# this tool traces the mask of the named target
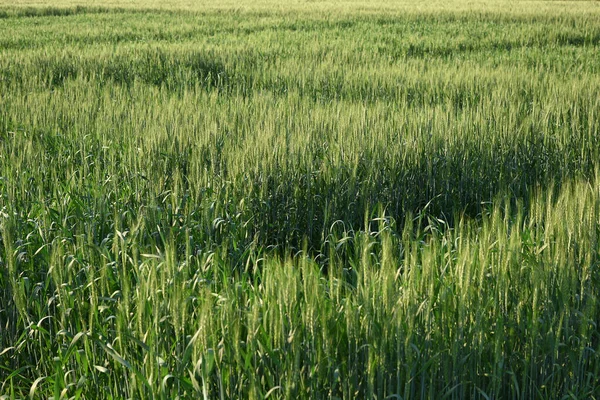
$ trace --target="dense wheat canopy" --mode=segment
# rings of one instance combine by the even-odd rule
[[[0,1],[0,398],[109,399],[134,398],[214,398],[587,399],[600,397],[600,85],[600,1],[259,1],[68,1]]]

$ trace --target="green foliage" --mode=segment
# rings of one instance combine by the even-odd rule
[[[599,398],[600,160],[600,21],[594,6],[578,2],[565,14],[543,7],[529,12],[367,9],[307,9],[237,11],[90,7],[0,8],[0,397],[11,398],[422,398]]]

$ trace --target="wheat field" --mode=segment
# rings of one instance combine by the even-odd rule
[[[0,399],[296,399],[600,399],[600,1],[298,1],[252,0],[216,2],[205,0],[52,1],[0,0]]]

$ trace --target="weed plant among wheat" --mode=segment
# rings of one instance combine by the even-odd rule
[[[281,398],[448,399],[600,399],[600,2],[464,2],[397,3],[244,1],[227,3],[132,0],[116,8],[110,3],[0,1],[0,398],[109,399]]]

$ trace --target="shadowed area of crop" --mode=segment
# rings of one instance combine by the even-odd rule
[[[416,214],[426,208],[429,213],[450,223],[456,215],[476,217],[500,196],[528,202],[532,193],[542,188],[554,188],[564,180],[593,176],[600,151],[594,138],[598,123],[593,114],[599,102],[592,94],[598,88],[583,81],[572,95],[568,108],[544,101],[572,88],[525,81],[501,91],[486,91],[490,86],[484,82],[474,86],[456,79],[433,101],[409,99],[400,95],[392,107],[379,100],[369,103],[343,101],[325,104],[299,93],[230,96],[215,84],[214,90],[175,94],[164,84],[155,84],[168,74],[162,72],[133,79],[129,85],[112,86],[105,94],[108,78],[99,79],[94,93],[79,92],[90,80],[79,77],[57,91],[21,98],[18,102],[49,104],[39,115],[16,119],[10,107],[3,115],[7,155],[19,148],[31,149],[20,156],[8,179],[15,188],[27,188],[31,176],[35,181],[36,197],[52,203],[57,182],[70,187],[73,195],[82,196],[97,184],[105,203],[135,209],[158,206],[169,196],[180,211],[194,216],[216,245],[223,239],[238,234],[245,245],[301,248],[305,238],[311,249],[318,249],[333,222],[342,221],[352,230],[361,229],[366,215],[384,207],[386,214],[402,223],[405,213]],[[31,196],[13,198],[15,208],[28,209]],[[44,119],[50,130],[31,129],[32,117]],[[424,93],[444,85],[420,80],[412,84],[422,86]],[[228,222],[233,214],[237,219],[236,224],[219,223],[219,230],[211,227],[218,218]],[[50,179],[35,179],[37,173],[51,173]],[[196,112],[199,104],[210,111]],[[84,227],[88,220],[74,220]],[[98,201],[97,196],[88,196],[90,202]],[[162,220],[163,212],[158,210],[157,217]]]
[[[96,85],[122,85],[131,86],[135,81],[156,86],[164,86],[169,90],[174,91],[196,86],[218,87],[227,84],[227,73],[224,66],[210,55],[197,52],[175,53],[163,51],[159,49],[137,51],[130,51],[123,53],[107,53],[91,58],[83,58],[72,53],[58,56],[43,56],[32,59],[30,63],[10,66],[3,71],[3,80],[13,85],[24,86],[31,85],[31,79],[35,79],[44,87],[51,89],[64,85],[67,80],[81,79]]]

